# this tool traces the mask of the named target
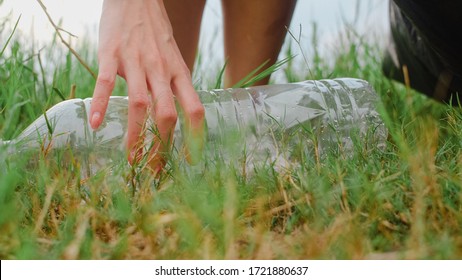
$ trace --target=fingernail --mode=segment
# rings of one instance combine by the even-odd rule
[[[130,152],[129,157],[129,162],[131,162],[133,164],[140,162],[143,156],[143,151],[140,149],[133,148]]]
[[[129,157],[129,161],[131,164],[135,163],[136,157],[136,150],[134,149],[133,148],[130,152]]]
[[[95,114],[94,112],[91,118],[91,125],[93,129],[96,129],[98,126],[100,120],[101,114],[99,112],[95,112]]]

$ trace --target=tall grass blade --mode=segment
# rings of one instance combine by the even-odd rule
[[[12,31],[9,36],[5,44],[0,52],[0,57],[2,57],[14,34],[20,21],[21,17],[21,15],[20,15],[17,20]]]

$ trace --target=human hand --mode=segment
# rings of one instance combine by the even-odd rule
[[[124,78],[128,86],[129,103],[128,118],[127,147],[129,152],[128,159],[132,163],[139,159],[142,151],[143,127],[149,113],[157,126],[158,134],[153,140],[155,142],[151,151],[150,164],[154,171],[159,171],[165,163],[164,153],[169,151],[178,114],[176,110],[175,98],[184,112],[186,130],[185,141],[191,143],[190,149],[192,156],[199,147],[203,136],[204,118],[204,108],[192,85],[190,72],[185,63],[174,39],[172,29],[165,9],[162,0],[105,0],[100,23],[98,56],[99,64],[99,70],[90,111],[90,123],[93,129],[98,128],[102,122],[105,114],[109,98],[114,87],[117,74]]]

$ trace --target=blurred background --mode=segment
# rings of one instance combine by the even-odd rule
[[[353,30],[358,35],[385,45],[388,37],[388,0],[370,0],[366,1],[352,0],[298,0],[294,16],[290,28],[291,32],[301,40],[299,45],[291,36],[287,36],[286,41],[280,56],[281,60],[287,56],[289,47],[295,61],[299,60],[303,63],[295,63],[304,67],[302,52],[310,58],[315,46],[318,55],[323,56],[342,46],[339,42],[345,34],[345,29]],[[56,23],[65,30],[75,35],[71,40],[73,46],[88,45],[96,51],[99,19],[103,0],[43,0],[48,12]],[[36,49],[46,46],[54,37],[54,30],[40,6],[36,0],[4,0],[0,8],[0,18],[11,17],[8,28],[12,29],[15,22],[21,16],[16,35],[36,44]],[[201,60],[194,74],[196,78],[206,80],[205,76],[214,76],[224,64],[222,22],[220,0],[208,0],[205,9],[203,20],[199,50]],[[273,82],[282,81],[282,76],[275,72],[273,76]]]

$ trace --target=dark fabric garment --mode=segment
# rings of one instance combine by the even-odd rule
[[[462,0],[392,0],[390,6],[391,42],[383,64],[383,68],[386,74],[395,79],[404,82],[403,66],[407,66],[411,87],[439,101],[450,101],[457,102],[462,96],[462,49],[460,41],[462,37]]]

